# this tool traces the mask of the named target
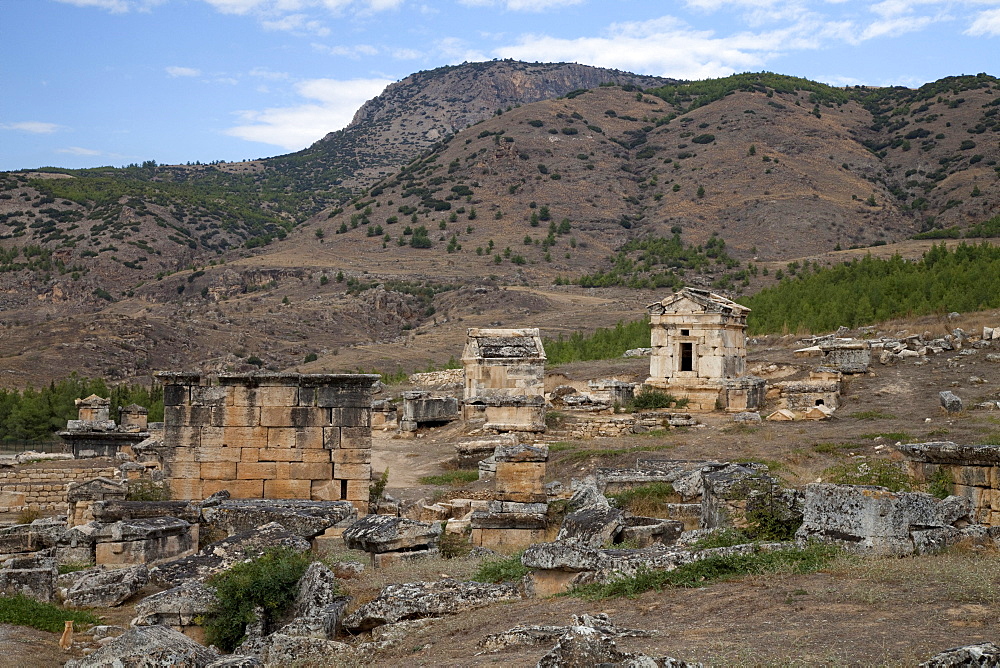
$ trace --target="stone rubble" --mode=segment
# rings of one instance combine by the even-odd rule
[[[123,668],[204,668],[219,659],[219,654],[215,649],[206,647],[192,640],[180,632],[164,626],[139,626],[131,629],[93,653],[81,659],[71,660],[65,664],[65,668],[104,668],[121,666]]]
[[[149,582],[149,571],[143,563],[130,567],[111,569],[97,568],[89,571],[67,590],[65,600],[66,605],[72,607],[117,607],[137,593]]]

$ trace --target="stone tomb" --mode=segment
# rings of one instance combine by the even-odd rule
[[[906,460],[907,473],[917,482],[947,487],[950,493],[970,500],[972,505],[972,517],[975,522],[990,526],[1000,526],[1000,445],[961,445],[951,442],[897,444],[896,448]]]
[[[537,432],[544,431],[544,379],[546,358],[538,328],[507,329],[470,328],[462,357],[465,381],[463,418],[467,420],[486,420],[485,428],[497,431],[520,431]]]
[[[764,402],[765,380],[746,374],[746,319],[750,309],[709,291],[687,287],[672,295],[647,307],[650,317],[652,353],[650,359],[650,375],[645,384],[650,387],[663,390],[679,398],[688,398],[687,410],[708,411],[720,408],[737,412],[757,409]]]
[[[371,401],[377,375],[355,374],[292,374],[270,373],[220,375],[215,385],[199,374],[160,373],[155,376],[164,384],[165,422],[160,458],[174,498],[203,499],[221,490],[228,490],[234,498],[275,498],[351,501],[362,513],[367,511],[371,473]]]
[[[498,445],[494,455],[496,463],[495,484],[495,498],[490,503],[488,510],[473,512],[470,518],[473,545],[494,549],[504,552],[513,552],[546,539],[547,521],[547,497],[544,486],[545,469],[548,458],[548,446],[544,444],[532,445],[518,445]]]

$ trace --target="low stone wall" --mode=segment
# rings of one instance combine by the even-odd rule
[[[117,470],[112,460],[101,461],[90,459],[85,466],[71,461],[57,463],[43,462],[4,469],[0,469],[0,512],[20,512],[26,510],[34,510],[42,512],[57,511],[64,512],[67,504],[67,484],[73,482],[81,482],[100,477],[115,477]]]

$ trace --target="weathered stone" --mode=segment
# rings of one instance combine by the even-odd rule
[[[239,533],[209,545],[194,555],[156,566],[150,572],[153,581],[162,586],[177,586],[193,579],[203,580],[214,573],[230,568],[232,565],[258,557],[269,547],[288,547],[298,552],[307,552],[310,548],[310,543],[302,537],[293,534],[279,524],[270,523],[253,530]]]
[[[345,612],[350,597],[341,595],[337,579],[333,572],[320,562],[313,562],[303,575],[298,584],[298,591],[292,609],[295,619],[279,631],[284,634],[330,639],[335,638],[339,623]]]
[[[944,503],[925,493],[911,492],[892,492],[883,487],[838,485],[819,483],[812,483],[806,487],[803,523],[796,535],[799,539],[816,538],[835,541],[853,549],[892,554],[909,554],[939,545],[954,524],[967,517],[972,508],[970,500],[951,497]],[[915,538],[914,532],[938,530],[931,534],[921,534]]]
[[[195,624],[198,617],[205,615],[218,600],[214,590],[199,582],[187,582],[182,585],[148,596],[135,605],[136,618],[131,621],[132,626],[163,625],[173,627],[182,627]]]
[[[106,570],[100,567],[91,571],[68,589],[65,604],[74,607],[115,607],[120,605],[144,587],[149,581],[149,571],[143,563],[138,565],[124,568]]]
[[[0,593],[7,595],[21,594],[42,602],[49,602],[53,599],[58,575],[58,569],[57,560],[45,553],[40,553],[26,556],[8,559],[0,570]]]
[[[684,523],[681,521],[648,517],[632,516],[626,516],[625,526],[621,534],[621,542],[631,544],[641,548],[657,543],[673,544],[684,530]]]
[[[991,642],[986,642],[958,647],[943,651],[920,665],[920,668],[956,668],[991,667],[1000,666],[1000,647]]]
[[[89,656],[76,660],[71,660],[64,665],[69,668],[142,668],[204,668],[218,659],[219,655],[215,649],[202,646],[179,632],[164,626],[144,626],[132,628]]]
[[[192,554],[197,548],[197,526],[173,517],[150,517],[143,519],[124,520],[108,524],[93,522],[94,531],[91,535],[95,542],[95,560],[98,565],[112,565],[141,563],[150,565]]]
[[[188,501],[129,501],[115,499],[95,501],[90,508],[95,520],[105,523],[111,523],[126,520],[142,519],[162,517],[171,517],[184,520],[191,523],[198,523],[201,518],[201,509],[197,504],[193,504]]]
[[[593,666],[657,666],[667,668],[700,668],[703,664],[686,662],[668,657],[653,658],[640,653],[623,652],[618,650],[614,639],[601,631],[587,626],[574,626],[561,636],[557,645],[538,661],[537,668],[589,668]]]
[[[611,562],[610,558],[599,549],[577,544],[553,543],[540,543],[531,546],[524,551],[521,561],[524,566],[531,569],[546,570],[559,570],[571,572],[596,571],[601,570],[609,566]]]
[[[585,508],[605,508],[610,506],[609,501],[599,489],[597,483],[593,477],[588,477],[582,480],[573,480],[571,484],[574,491],[568,502],[568,509],[572,511],[581,510]]]
[[[34,551],[35,547],[32,542],[32,534],[31,525],[27,524],[22,524],[6,527],[0,527],[0,554],[9,554]]]
[[[476,468],[480,461],[492,456],[497,447],[503,445],[513,445],[517,443],[517,436],[513,434],[500,434],[494,437],[460,442],[455,445],[457,464],[459,468],[466,469]]]
[[[611,621],[607,614],[599,613],[592,615],[573,615],[574,624],[570,626],[517,626],[506,632],[489,635],[479,641],[478,646],[483,649],[493,651],[519,646],[535,646],[555,640],[577,627],[587,627],[598,631],[608,637],[653,637],[654,632],[642,630],[620,628]]]
[[[730,464],[720,469],[711,469],[703,471],[702,480],[703,490],[701,528],[732,527],[746,527],[748,522],[747,515],[753,508],[771,504],[775,496],[780,493],[780,488],[775,480],[766,474],[767,467],[759,464],[748,463],[746,464]]]
[[[442,531],[441,524],[423,522],[385,515],[369,515],[354,523],[344,531],[343,538],[348,548],[363,550],[367,552],[378,553],[425,548],[437,544]]]
[[[260,656],[266,666],[285,666],[306,665],[325,666],[349,663],[360,658],[360,652],[349,644],[333,640],[305,636],[291,635],[281,632],[275,632],[263,638]]]
[[[210,528],[220,530],[232,535],[251,530],[264,524],[277,523],[293,534],[307,538],[312,538],[340,523],[357,517],[357,511],[351,503],[346,501],[320,501],[263,499],[247,499],[243,500],[225,500],[201,510],[206,524]]]
[[[442,579],[436,582],[420,582],[387,585],[375,599],[361,607],[343,620],[343,628],[353,632],[367,630],[382,625],[410,619],[445,616],[483,607],[496,603],[517,600],[521,598],[516,586],[509,584],[489,584]]]
[[[940,402],[943,409],[949,414],[953,414],[960,413],[963,409],[963,402],[959,397],[950,391],[943,391],[939,393]]]
[[[512,445],[501,445],[497,446],[494,452],[494,457],[497,462],[510,462],[514,463],[529,462],[546,462],[548,459],[548,446],[544,444],[537,445],[517,444]]]
[[[206,665],[205,668],[263,668],[264,664],[262,660],[256,656],[234,655],[225,656]]]
[[[625,526],[624,512],[618,508],[596,506],[585,508],[568,514],[564,519],[557,538],[560,541],[571,541],[585,546],[598,548],[612,543]]]

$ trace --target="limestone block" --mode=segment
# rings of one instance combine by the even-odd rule
[[[341,446],[341,431],[340,427],[325,427],[323,430],[323,436],[324,442],[323,447],[328,450],[338,450]]]
[[[300,427],[296,429],[296,434],[295,447],[300,449],[313,450],[322,450],[324,447],[324,434],[323,427],[317,426],[311,427]]]
[[[264,448],[259,450],[258,459],[262,462],[298,462],[303,460],[303,451],[295,448]]]
[[[371,431],[369,427],[342,427],[340,430],[340,448],[371,448]]]
[[[190,447],[178,447],[176,448],[172,448],[169,453],[169,460],[175,462],[193,462],[197,461],[197,449]]]
[[[264,497],[278,499],[284,498],[303,499],[311,499],[311,481],[307,480],[265,480],[263,488]]]
[[[517,552],[535,543],[540,543],[546,540],[546,529],[515,529],[474,528],[471,533],[471,541],[474,546],[483,547],[507,554]]]
[[[347,480],[347,494],[346,499],[352,501],[363,501],[367,502],[369,499],[369,494],[370,480]]]
[[[352,407],[363,408],[370,408],[371,395],[369,390],[362,390],[352,387],[321,387],[317,388],[316,405],[321,407],[332,408]]]
[[[189,403],[190,399],[190,391],[189,387],[181,385],[170,384],[164,386],[164,403],[165,407],[170,406],[176,406]]]
[[[334,467],[334,477],[338,479],[357,480],[369,481],[371,477],[371,465],[366,463],[358,464],[336,464]]]
[[[268,427],[292,427],[292,407],[286,406],[265,406],[260,408],[260,425]]]
[[[186,479],[184,478],[196,479],[200,478],[201,466],[200,462],[166,462],[166,471],[170,478],[179,479]]]
[[[277,473],[276,462],[260,462],[254,463],[242,462],[236,465],[236,474],[234,478],[242,480],[255,480],[272,479],[276,477]]]
[[[256,389],[251,387],[238,385],[227,386],[227,405],[232,406],[259,406]]]
[[[220,426],[208,426],[202,427],[201,434],[201,447],[219,448],[225,445],[225,440],[224,436],[225,432],[224,428]]]
[[[256,396],[257,402],[261,407],[282,406],[298,406],[298,387],[294,386],[263,386],[256,389]]]
[[[261,424],[261,407],[253,405],[238,405],[234,406],[226,406],[222,412],[224,417],[225,425],[235,427],[253,427]]]
[[[257,447],[255,448],[267,447],[267,442],[268,430],[266,427],[254,426],[227,426],[225,429],[224,438],[225,444],[229,446],[246,447]]]
[[[200,499],[204,498],[202,494],[202,482],[200,476],[183,478],[179,477],[170,477],[169,482],[171,496],[176,499]]]
[[[196,448],[200,446],[200,442],[201,430],[199,426],[194,428],[173,423],[166,423],[164,430],[163,445],[170,448],[183,447],[191,447]]]
[[[259,456],[260,448],[253,448],[245,447],[240,449],[241,452],[240,463],[255,463],[259,461]]]
[[[341,448],[328,453],[328,462],[331,458],[333,463],[337,465],[346,464],[366,464],[371,462],[371,448]]]
[[[241,460],[242,448],[234,447],[200,447],[196,453],[196,459],[200,462],[238,462]]]
[[[298,387],[298,405],[306,407],[313,406],[316,404],[317,392],[315,387]]]
[[[329,501],[341,500],[341,481],[337,480],[312,480],[310,488],[311,489],[310,496],[310,500]]]
[[[225,490],[229,491],[231,498],[263,498],[263,480],[230,480],[226,481],[218,480],[207,480],[202,483],[202,498],[206,498],[220,491]]]
[[[956,484],[968,486],[983,487],[991,487],[991,482],[990,467],[982,466],[958,466],[952,468],[951,473]]]
[[[329,463],[297,463],[289,463],[289,477],[293,479],[308,480],[329,480],[333,478],[333,464]],[[369,476],[370,474],[370,465],[369,467]]]
[[[210,479],[217,480],[234,480],[237,476],[237,463],[228,461],[219,461],[215,462],[205,462],[201,463],[201,472],[200,477],[206,480]]]
[[[370,407],[342,407],[340,408],[330,408],[329,424],[352,427],[365,427],[370,426],[372,413]]]
[[[289,427],[270,427],[268,430],[268,440],[267,445],[268,449],[281,448],[296,448],[296,429]]]
[[[302,457],[301,461],[307,463],[328,463],[332,461],[331,456],[331,451],[322,448],[320,449],[305,449],[301,450]],[[357,450],[357,452],[366,452],[362,450]],[[338,450],[333,452],[340,452]]]
[[[501,501],[534,502],[540,502],[546,499],[543,481],[545,473],[545,462],[497,462],[495,482],[496,498]]]
[[[212,407],[204,406],[181,405],[165,407],[164,412],[164,420],[166,425],[190,427],[198,427],[211,424],[212,414]]]

